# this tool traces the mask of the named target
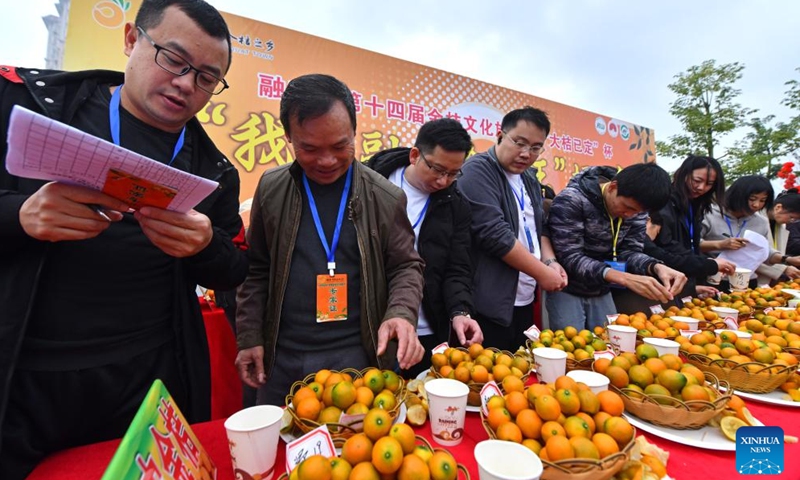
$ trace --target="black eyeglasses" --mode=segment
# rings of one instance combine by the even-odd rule
[[[449,180],[454,180],[458,178],[462,175],[462,171],[460,169],[454,172],[450,172],[437,165],[432,164],[427,160],[422,151],[423,150],[418,150],[421,158],[428,168],[434,172],[440,179],[445,177]]]
[[[505,130],[501,132],[519,149],[523,151],[528,151],[534,155],[538,155],[542,153],[545,149],[544,145],[529,145],[528,143],[513,139]]]
[[[229,87],[226,81],[210,73],[200,70],[192,65],[180,55],[166,48],[155,43],[153,39],[140,27],[137,27],[138,31],[149,41],[156,51],[155,58],[155,63],[164,70],[176,76],[182,76],[194,71],[195,73],[195,83],[198,88],[213,95],[217,95]]]

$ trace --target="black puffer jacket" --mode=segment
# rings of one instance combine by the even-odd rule
[[[418,243],[418,252],[425,262],[424,277],[425,282],[422,302],[423,310],[438,340],[442,342],[449,340],[450,330],[450,320],[455,312],[465,311],[472,314],[472,267],[470,257],[470,235],[471,213],[469,204],[453,183],[448,187],[431,195],[431,204],[420,228]],[[377,153],[366,164],[387,178],[396,170],[410,164],[409,155],[410,149],[399,147]]]

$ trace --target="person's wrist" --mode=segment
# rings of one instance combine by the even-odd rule
[[[549,266],[554,263],[558,263],[557,257],[556,259],[554,256],[543,261],[543,263],[547,266]]]
[[[456,312],[452,312],[450,317],[451,321],[451,322],[457,317],[462,316],[467,318],[471,318],[470,313],[466,311],[454,311]]]

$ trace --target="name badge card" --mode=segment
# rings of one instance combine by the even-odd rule
[[[326,425],[322,425],[299,438],[287,444],[286,449],[286,472],[290,472],[305,459],[311,456],[319,454],[327,458],[331,458],[337,455],[330,433]]]
[[[317,323],[321,323],[333,321],[342,321],[347,319],[347,274],[336,274],[334,275],[324,274],[322,275],[317,275],[317,284],[316,295],[317,299],[316,318]]]

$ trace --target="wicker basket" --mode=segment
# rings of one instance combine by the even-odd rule
[[[486,384],[485,382],[478,382],[470,381],[466,383],[469,388],[470,392],[468,396],[468,406],[480,406],[480,392]],[[492,347],[488,347],[484,349],[499,353],[504,353],[512,357],[521,357],[528,361],[531,367],[533,364],[532,358],[529,358],[524,355],[512,353],[508,351],[499,349]],[[435,378],[446,378],[432,366],[429,373]],[[526,385],[530,376],[530,371],[524,374],[521,378]],[[462,347],[456,347],[456,349],[469,354],[468,350]]]
[[[591,371],[594,360],[594,356],[582,360],[578,360],[568,357],[566,360],[566,371],[581,370]],[[525,349],[529,356],[532,364],[533,362],[533,356],[534,342],[529,339],[526,342]],[[608,343],[608,347],[610,348],[613,346]]]
[[[544,470],[540,478],[544,480],[608,480],[621,470],[630,458],[630,453],[634,445],[637,431],[634,426],[634,434],[630,442],[618,452],[599,460],[579,458],[554,461],[542,460]],[[481,422],[490,439],[497,439],[496,434],[489,425],[487,420],[481,410]]]
[[[321,426],[321,424],[311,420],[298,417],[293,406],[292,402],[294,395],[300,388],[304,387],[313,382],[314,374],[310,374],[301,381],[297,381],[290,387],[290,392],[286,397],[286,410],[292,418],[292,430],[296,435],[301,436]],[[363,427],[361,420],[349,424],[329,423],[326,424],[336,447],[341,447],[346,439],[361,431]],[[406,397],[405,380],[399,377],[400,385],[395,394],[397,402],[394,408],[387,410],[393,421],[398,417],[402,405]],[[354,380],[363,377],[364,374],[373,368],[368,368],[360,371],[352,368],[348,368],[338,371],[333,371],[333,373],[348,373]]]
[[[419,435],[416,435],[417,444],[420,444],[425,446],[433,452],[439,451],[443,451],[447,452],[448,451],[440,448],[434,448],[427,439]],[[463,475],[464,480],[470,480],[470,475],[468,470],[463,464],[457,463],[457,469],[459,473]],[[276,480],[288,480],[290,477],[290,472],[283,472]],[[460,476],[458,476],[457,479],[463,478]]]
[[[726,359],[712,359],[705,355],[694,353],[686,354],[687,361],[705,372],[713,374],[722,381],[726,381],[733,389],[744,392],[762,394],[771,392],[787,381],[796,370],[797,366],[770,365],[754,362],[740,364]]]
[[[718,396],[712,401],[697,400],[683,401],[670,396],[660,395],[648,395],[632,389],[624,388],[620,389],[610,384],[611,389],[619,394],[623,400],[625,411],[634,415],[643,420],[656,425],[674,429],[691,430],[702,428],[707,424],[709,420],[717,415],[724,409],[731,397],[731,390],[728,383],[720,380],[711,373],[704,372],[707,381]]]

